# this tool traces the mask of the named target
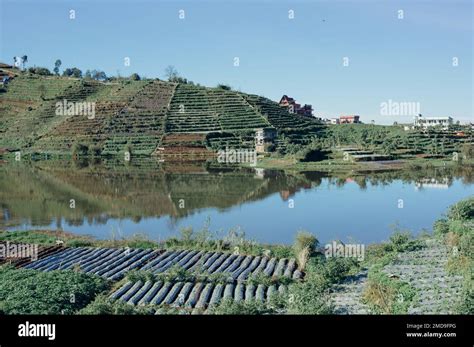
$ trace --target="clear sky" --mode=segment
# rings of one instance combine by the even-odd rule
[[[473,121],[473,0],[405,1],[245,1],[102,1],[18,1],[1,0],[0,61],[12,63],[13,56],[28,55],[29,65],[44,66],[52,69],[56,59],[62,59],[63,67],[104,70],[108,75],[127,75],[136,72],[143,76],[164,78],[165,66],[174,65],[183,77],[209,87],[223,82],[241,91],[263,95],[277,101],[284,93],[296,98],[298,102],[312,104],[318,116],[331,117],[347,114],[359,114],[364,122],[372,120],[384,124],[412,121],[412,116],[381,116],[380,104],[384,102],[419,102],[421,111],[425,116],[453,116],[456,120]],[[130,66],[124,66],[124,57],[130,57]],[[185,19],[179,19],[179,10],[184,10]],[[240,65],[234,66],[234,57],[239,57]],[[349,58],[349,66],[343,66],[344,57]],[[70,10],[75,10],[75,19],[70,19]],[[289,18],[289,10],[294,10],[294,19]],[[458,59],[458,66],[453,66],[453,57]],[[399,10],[403,10],[403,19],[399,19]]]

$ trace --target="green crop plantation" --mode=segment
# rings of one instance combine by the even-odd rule
[[[183,83],[175,83],[156,80],[100,82],[95,80],[36,75],[24,72],[18,72],[0,96],[0,134],[0,147],[13,151],[20,150],[25,153],[100,155],[122,155],[126,150],[137,156],[159,154],[159,148],[165,147],[161,154],[176,156],[189,154],[193,156],[208,157],[217,150],[228,148],[255,148],[255,129],[269,127],[277,128],[282,149],[286,143],[304,144],[309,142],[321,128],[315,120],[290,114],[276,103],[266,98],[218,88],[209,88]],[[57,115],[57,102],[95,102],[95,117],[82,115]]]
[[[137,80],[125,79],[103,82],[94,80],[54,76],[42,76],[15,70],[15,76],[0,93],[0,148],[11,152],[18,151],[28,154],[85,156],[89,157],[134,156],[157,156],[172,159],[204,160],[214,157],[217,151],[225,149],[255,149],[255,129],[270,128],[276,129],[276,137],[269,151],[273,157],[299,158],[302,162],[341,159],[345,148],[351,148],[351,158],[355,161],[368,161],[423,158],[452,158],[455,153],[461,153],[461,159],[472,159],[472,128],[455,125],[449,129],[405,130],[398,125],[352,124],[328,125],[315,118],[289,113],[288,109],[265,97],[243,93],[224,88],[212,88],[186,83],[167,82],[154,79]],[[94,116],[58,113],[57,104],[66,102],[94,104]]]

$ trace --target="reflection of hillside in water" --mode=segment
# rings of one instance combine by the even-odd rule
[[[126,165],[112,161],[104,161],[93,165],[84,163],[48,161],[39,162],[32,165],[4,165],[0,167],[0,207],[3,211],[0,215],[0,223],[9,226],[13,226],[25,223],[40,226],[49,225],[55,221],[60,225],[62,218],[70,225],[82,225],[86,220],[89,224],[104,223],[110,218],[130,218],[138,222],[141,218],[167,216],[178,219],[206,208],[215,208],[222,210],[247,202],[261,200],[277,192],[283,200],[287,200],[300,190],[319,186],[324,180],[339,187],[353,181],[363,190],[369,185],[386,185],[396,180],[417,184],[451,184],[454,178],[461,178],[464,183],[473,183],[472,169],[460,167],[456,170],[436,170],[428,171],[371,173],[330,176],[326,173],[312,172],[289,174],[277,170],[233,169],[216,168],[197,163],[162,164],[152,160],[144,160]],[[75,200],[75,208],[70,208],[71,199]]]

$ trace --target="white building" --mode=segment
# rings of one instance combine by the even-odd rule
[[[440,126],[444,129],[448,128],[448,126],[453,124],[453,118],[451,117],[424,117],[421,115],[419,115],[414,118],[414,126],[417,127],[427,128],[431,127]]]

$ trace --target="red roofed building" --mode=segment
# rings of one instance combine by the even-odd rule
[[[345,116],[340,116],[339,120],[340,120],[339,124],[347,124],[360,123],[360,116],[356,115],[347,115]]]
[[[279,103],[280,106],[288,108],[288,111],[291,113],[311,117],[313,116],[313,110],[312,105],[306,104],[302,107],[301,104],[297,103],[295,99],[290,97],[286,95],[283,95]]]

